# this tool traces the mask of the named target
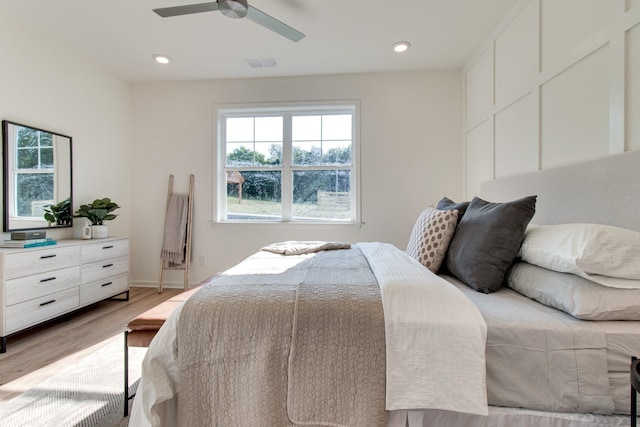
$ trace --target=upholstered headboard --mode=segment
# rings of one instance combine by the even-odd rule
[[[591,223],[608,224],[640,231],[640,150],[612,156],[598,160],[485,182],[481,187],[481,198],[494,202],[502,202],[530,195],[538,195],[535,215],[531,223],[544,224],[575,223]]]

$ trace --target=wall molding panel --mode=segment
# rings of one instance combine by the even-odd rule
[[[463,149],[465,197],[477,196],[481,181],[571,164],[632,150],[640,150],[640,71],[640,0],[522,0],[512,10],[467,64],[463,71],[464,118]]]

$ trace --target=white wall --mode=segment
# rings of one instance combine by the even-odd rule
[[[107,73],[100,67],[37,32],[32,26],[15,18],[5,11],[0,10],[0,118],[72,136],[74,208],[97,197],[111,197],[122,206],[121,217],[109,223],[110,234],[128,236],[130,228],[130,169],[128,138],[130,112],[129,107],[130,97],[128,84]],[[50,236],[60,238],[72,236],[71,229],[49,231]]]
[[[189,173],[195,175],[194,258],[191,282],[197,282],[236,263],[265,245],[276,241],[291,240],[337,239],[351,242],[366,241],[384,241],[405,247],[415,219],[424,207],[445,195],[458,200],[462,195],[462,171],[458,161],[461,157],[462,97],[459,72],[448,71],[235,80],[219,80],[171,83],[133,84],[132,89],[132,158],[133,174],[132,280],[138,284],[153,284],[157,281],[168,177],[175,174],[175,191],[186,192]],[[213,105],[220,104],[291,101],[337,100],[359,100],[361,104],[361,138],[362,226],[320,226],[287,224],[211,224],[214,183],[214,128]],[[180,283],[182,272],[169,272],[168,282]],[[200,256],[206,257],[206,266],[198,265]]]
[[[466,199],[479,194],[480,184],[486,180],[571,164],[632,150],[640,150],[640,14],[640,0],[522,0],[511,12],[486,43],[469,61],[463,72],[465,114],[463,143]]]

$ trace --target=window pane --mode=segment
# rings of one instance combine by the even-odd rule
[[[254,139],[254,119],[251,117],[247,118],[226,118],[226,141],[237,142],[252,142]]]
[[[53,169],[54,167],[54,163],[53,159],[54,153],[52,146],[51,148],[41,148],[40,153],[41,151],[41,161],[40,168],[43,169]]]
[[[319,140],[322,138],[321,129],[321,116],[292,116],[292,141],[302,141]]]
[[[342,165],[346,166],[352,164],[351,140],[346,141],[324,141],[322,147],[322,164],[327,165]]]
[[[260,153],[256,153],[253,149],[253,144],[241,143],[229,143],[227,146],[227,166],[253,166],[257,164],[264,164],[264,155],[261,156]]]
[[[351,181],[350,170],[328,170],[324,171],[293,171],[293,220],[299,221],[312,220],[351,220]]]
[[[256,164],[261,165],[277,165],[281,164],[282,150],[282,144],[275,144],[271,142],[258,142],[255,144],[256,158]]]
[[[18,158],[17,159],[17,169],[38,169],[38,148],[26,148],[24,149],[17,149],[16,153]]]
[[[40,132],[40,146],[51,147],[53,147],[53,136],[51,133],[45,132]]]
[[[24,147],[37,147],[38,143],[38,137],[39,131],[30,128],[20,127],[17,134],[17,147],[21,148]]]
[[[281,171],[228,171],[227,176],[227,219],[237,221],[282,221],[281,180]]]
[[[322,153],[321,146],[321,141],[310,141],[308,142],[294,142],[292,147],[293,165],[320,165]]]
[[[266,142],[282,142],[283,138],[283,119],[280,115],[279,117],[255,117],[255,141]]]
[[[23,217],[31,217],[34,209],[39,210],[38,205],[32,202],[47,201],[53,201],[54,197],[53,193],[54,183],[53,179],[54,174],[45,173],[30,174],[26,174],[17,174],[16,180],[18,200],[16,201],[17,209],[17,215]]]
[[[266,164],[271,165],[282,165],[282,143],[278,144],[274,143],[269,143],[268,146],[266,158]]]
[[[323,140],[352,140],[352,115],[324,115],[322,122],[322,136]]]

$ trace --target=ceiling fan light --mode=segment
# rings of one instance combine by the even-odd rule
[[[170,58],[168,56],[160,54],[154,54],[153,57],[155,61],[161,64],[167,64],[171,62]]]
[[[236,19],[246,17],[248,9],[248,4],[246,0],[218,0],[218,6],[221,13],[226,16],[230,18]]]
[[[409,42],[405,41],[400,41],[393,44],[393,49],[394,51],[399,53],[404,52],[409,49],[409,48],[411,45]]]

